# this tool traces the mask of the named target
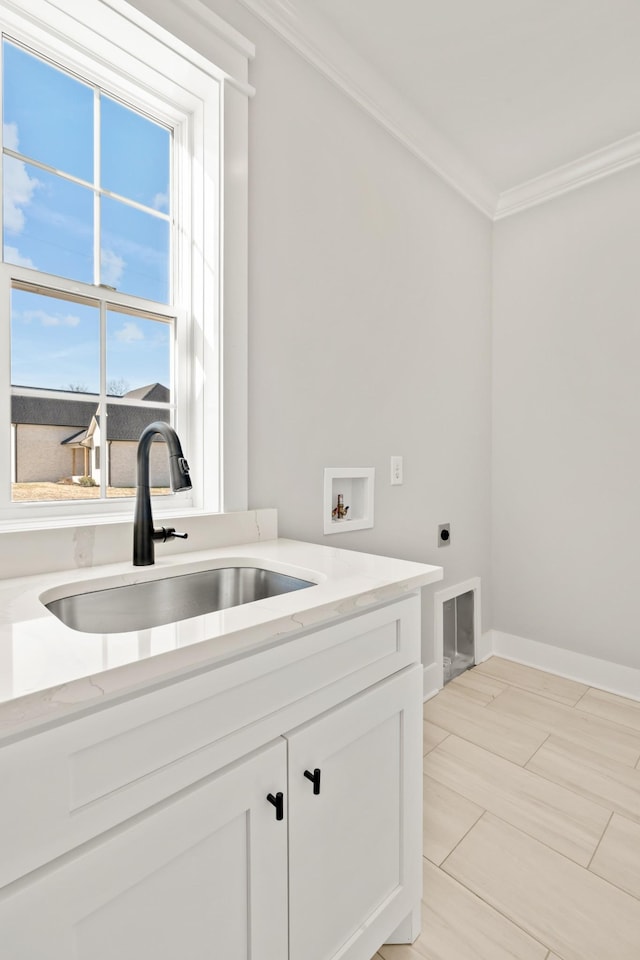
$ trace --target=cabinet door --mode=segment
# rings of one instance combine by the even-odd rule
[[[422,669],[418,666],[404,671],[287,735],[289,759],[290,960],[368,960],[419,901],[421,896],[422,698]],[[319,792],[314,792],[314,784],[305,774],[313,775],[319,769]]]
[[[278,960],[287,956],[287,850],[286,821],[276,821],[274,808],[266,799],[267,794],[286,790],[286,743],[279,739],[245,760],[226,769],[4,889],[0,897],[0,954],[12,960],[178,960],[210,960],[214,957],[237,960]]]

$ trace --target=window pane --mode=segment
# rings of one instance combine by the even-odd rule
[[[99,488],[91,478],[90,452],[86,440],[96,429],[100,419],[97,402],[84,399],[73,399],[73,392],[61,392],[59,399],[14,394],[11,399],[12,439],[12,500],[17,501],[46,501],[92,499],[99,497]]]
[[[105,197],[102,201],[101,274],[101,281],[120,291],[167,304],[169,296],[169,222],[138,210],[118,201]]]
[[[158,420],[165,422],[170,422],[170,412],[165,409],[109,404],[107,422],[107,444],[101,461],[107,472],[108,497],[135,496],[137,477],[136,465],[138,440],[144,429],[148,424]],[[150,457],[150,483],[152,495],[167,495],[171,493],[169,482],[168,457],[166,443],[159,438],[157,442],[153,442]]]
[[[34,268],[47,273],[89,283],[93,283],[93,194],[90,190],[10,157],[4,157],[4,259],[9,262]]]
[[[119,396],[132,396],[139,400],[146,400],[150,402],[171,402],[171,344],[172,328],[170,324],[142,317],[109,310],[107,314],[107,394]]]
[[[99,312],[98,307],[13,288],[11,298],[11,385],[75,392],[99,393],[99,358]]]
[[[101,99],[101,186],[105,189],[136,201],[141,204],[168,213],[169,209],[169,189],[171,134],[169,130],[102,94]]]
[[[89,182],[93,181],[93,89],[6,40],[3,44],[4,67],[3,106],[4,143],[7,147],[55,168]]]

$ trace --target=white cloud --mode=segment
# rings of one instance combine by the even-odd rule
[[[6,261],[16,265],[31,268],[35,268],[34,263],[27,257],[22,256],[17,247],[5,245],[4,250]]]
[[[162,211],[168,211],[168,203],[169,201],[168,194],[163,192],[158,192],[154,197],[152,202],[152,206],[157,210]]]
[[[118,341],[126,343],[130,343],[144,339],[144,333],[134,321],[125,321],[121,329],[116,332],[115,336]]]
[[[43,310],[25,310],[20,315],[22,320],[27,323],[36,322],[46,327],[61,326],[77,327],[80,323],[80,318],[74,314],[60,315],[50,314]]]
[[[125,268],[125,260],[112,250],[104,249],[101,253],[101,279],[104,284],[118,288]]]
[[[15,234],[21,233],[25,225],[25,216],[23,208],[30,203],[36,190],[41,184],[36,178],[30,177],[24,163],[13,158],[6,156],[4,171],[4,225],[8,232]],[[17,124],[13,123],[3,124],[3,134],[4,144],[8,149],[17,150],[19,142]]]

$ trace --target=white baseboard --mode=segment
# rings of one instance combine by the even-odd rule
[[[491,630],[482,637],[484,643],[485,638],[492,654],[530,666],[622,696],[640,701],[640,670],[540,642],[495,630]],[[476,656],[476,663],[481,661]]]
[[[494,631],[490,630],[480,636],[476,644],[475,657],[475,663],[478,664],[488,659],[494,652],[494,640],[493,635]]]

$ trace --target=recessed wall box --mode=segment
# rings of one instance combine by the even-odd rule
[[[324,534],[353,531],[373,527],[374,479],[374,467],[329,467],[324,469],[323,524]]]

